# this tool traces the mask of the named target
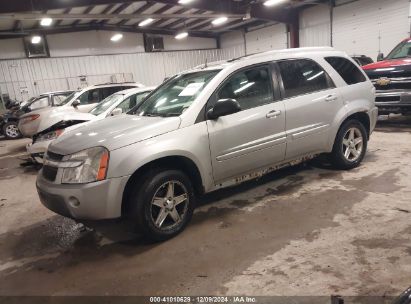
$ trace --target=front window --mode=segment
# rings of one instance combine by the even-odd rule
[[[101,114],[107,110],[113,105],[123,99],[124,95],[122,94],[113,94],[106,98],[102,101],[88,113],[95,115],[97,115],[96,116]]]
[[[393,49],[387,57],[386,59],[395,59],[411,57],[411,40],[407,41],[402,42]]]
[[[220,70],[211,70],[207,71],[194,72],[180,75],[173,78],[157,89],[152,95],[147,98],[139,109],[138,109],[136,114],[142,116],[160,116],[164,117],[181,115],[194,101],[212,79],[218,74]]]
[[[62,106],[66,104],[70,101],[76,96],[79,96],[77,95],[81,92],[79,91],[71,93],[66,99],[64,99],[61,103],[57,104],[55,105],[57,106]]]

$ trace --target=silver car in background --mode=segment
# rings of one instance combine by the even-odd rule
[[[37,134],[33,135],[33,141],[26,146],[28,154],[30,155],[33,161],[40,164],[43,163],[43,156],[47,149],[50,143],[62,134],[68,132],[88,123],[100,120],[108,117],[122,114],[127,112],[133,108],[138,107],[144,99],[155,87],[145,87],[139,88],[129,89],[115,93],[106,98],[90,111],[86,113],[79,112],[74,110],[70,111],[59,112],[52,116],[44,118],[42,122],[50,127]]]
[[[132,113],[102,120],[82,127],[61,136],[50,145],[45,157],[45,163],[37,179],[37,188],[42,203],[51,210],[62,215],[81,220],[94,220],[124,217],[134,222],[144,235],[153,240],[163,240],[173,237],[184,229],[192,216],[196,198],[202,194],[258,177],[279,168],[307,160],[323,153],[328,154],[336,169],[350,169],[359,166],[366,152],[368,140],[375,126],[378,112],[374,102],[375,90],[371,82],[355,62],[344,53],[330,48],[303,48],[268,52],[202,66],[172,77],[151,93],[140,107]]]
[[[21,116],[19,120],[18,127],[24,137],[31,137],[35,134],[39,133],[49,127],[47,123],[43,123],[43,119],[55,115],[60,115],[61,112],[71,111],[75,110],[81,112],[88,112],[104,99],[116,92],[127,89],[145,87],[139,83],[115,83],[113,84],[103,84],[90,86],[76,92],[74,92],[56,106],[58,107],[46,108],[31,112]]]

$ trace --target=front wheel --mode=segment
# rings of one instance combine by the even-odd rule
[[[334,166],[339,169],[348,170],[359,166],[365,155],[367,147],[367,132],[363,124],[356,120],[349,120],[343,124],[337,134],[331,155],[331,159]]]
[[[18,128],[17,122],[12,121],[7,123],[3,126],[3,133],[7,139],[17,139],[21,137],[21,134]]]
[[[138,188],[131,196],[131,213],[132,219],[136,221],[138,230],[147,238],[153,241],[163,241],[173,237],[185,229],[192,216],[195,204],[195,200],[193,188],[189,179],[183,172],[176,170],[165,170],[163,171],[157,170],[147,174],[143,179],[144,183],[139,183]]]

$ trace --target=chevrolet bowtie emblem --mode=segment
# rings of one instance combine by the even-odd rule
[[[392,82],[391,81],[390,79],[385,77],[380,77],[382,78],[379,78],[376,82],[377,85],[384,86],[388,85]]]

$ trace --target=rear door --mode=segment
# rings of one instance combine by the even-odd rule
[[[293,159],[308,153],[324,152],[327,146],[332,124],[336,114],[343,105],[343,101],[338,90],[327,73],[316,61],[309,59],[292,59],[288,60],[277,61],[277,65],[280,77],[280,85],[284,102],[286,115],[287,148],[286,155],[286,159]]]
[[[237,71],[227,78],[211,97],[208,107],[212,106],[217,100],[230,98],[235,100],[240,104],[242,111],[233,114],[221,117],[215,120],[207,120],[209,139],[214,181],[218,183],[259,169],[284,160],[286,147],[284,102],[279,101],[279,93],[277,80],[273,80],[272,70],[270,64],[262,64]]]

